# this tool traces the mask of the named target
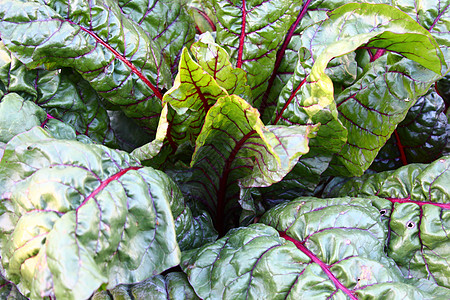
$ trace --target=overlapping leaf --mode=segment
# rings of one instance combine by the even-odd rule
[[[170,67],[172,74],[176,74],[181,53],[182,48],[190,46],[194,40],[195,34],[195,28],[193,25],[193,21],[187,12],[183,1],[171,0],[148,0],[144,1],[119,1],[119,5],[123,13],[140,25],[140,26],[159,46],[165,59]]]
[[[248,102],[251,101],[251,95],[250,86],[247,85],[247,79],[246,72],[239,68],[233,68],[230,62],[228,53],[214,41],[213,37],[208,33],[202,35],[198,41],[192,45],[191,50],[198,63],[202,68],[205,71],[212,76],[219,86],[225,89],[228,93],[230,95],[234,94],[239,96]]]
[[[250,89],[247,83],[244,70],[233,68],[229,61],[229,57],[225,50],[216,44],[209,33],[200,36],[199,41],[193,44],[191,48],[197,61],[192,58],[186,48],[182,52],[178,73],[173,86],[164,96],[163,101],[168,104],[163,109],[160,119],[156,138],[150,143],[134,151],[133,155],[142,160],[147,160],[159,154],[161,161],[163,156],[175,152],[180,145],[186,142],[194,145],[204,123],[205,117],[208,111],[220,97],[235,94],[250,98]]]
[[[53,139],[40,128],[36,128],[15,137],[7,145],[1,162],[0,189],[2,212],[0,257],[8,279],[18,284],[19,290],[32,299],[48,296],[71,299],[86,299],[103,284],[110,288],[122,283],[131,283],[140,281],[178,264],[180,252],[177,242],[177,234],[183,234],[173,218],[172,210],[181,216],[184,209],[183,198],[173,182],[161,172],[150,168],[143,168],[127,154],[98,145],[87,145],[74,141]]]
[[[401,121],[416,98],[427,90],[433,80],[437,79],[443,66],[443,58],[438,46],[427,31],[402,12],[386,5],[355,4],[347,4],[329,14],[329,18],[310,27],[303,32],[301,49],[298,54],[300,59],[295,73],[281,94],[277,108],[277,114],[273,122],[284,120],[289,123],[300,124],[323,123],[314,144],[319,155],[328,156],[345,141],[345,130],[348,130],[347,142],[335,157],[333,164],[334,171],[346,174],[361,174],[370,164],[397,124]],[[334,58],[353,51],[361,46],[385,49],[396,52],[419,63],[414,63],[409,60],[399,60],[392,54],[388,60],[383,56],[367,66],[359,80],[342,92],[334,100],[332,80],[325,73],[328,62]],[[329,127],[344,128],[340,134]],[[335,38],[329,37],[332,32]]]
[[[45,2],[13,0],[0,2],[0,30],[3,42],[23,63],[32,68],[44,63],[54,68],[71,67],[78,71],[103,97],[115,105],[119,105],[127,115],[139,121],[150,133],[155,131],[160,110],[161,89],[170,87],[170,72],[160,53],[160,49],[156,45],[139,25],[122,14],[117,2],[108,0],[98,0],[87,2],[74,2],[66,3],[58,0]]]
[[[386,227],[379,222],[380,214],[367,199],[361,198],[352,199],[348,197],[332,199],[300,198],[294,201],[275,207],[264,215],[260,222],[270,225],[254,224],[246,228],[233,229],[223,238],[214,243],[184,254],[181,265],[196,293],[203,299],[322,299],[330,298],[351,299],[442,299],[450,297],[450,290],[435,285],[425,280],[413,284],[404,278],[392,259],[388,258],[384,252],[384,240],[387,235]]]
[[[395,132],[383,147],[378,154],[370,168],[376,171],[382,171],[395,169],[409,163],[429,163],[441,157],[449,140],[449,136],[450,132],[447,132],[448,122],[444,112],[445,106],[441,97],[435,91],[431,91],[418,99],[414,106],[412,106],[405,118],[397,127]]]
[[[215,0],[214,7],[217,18],[217,43],[221,45],[230,53],[233,64],[247,72],[249,85],[251,86],[253,99],[258,99],[254,105],[255,107],[259,107],[260,97],[265,92],[268,82],[269,77],[273,70],[276,58],[276,52],[283,42],[283,38],[294,21],[298,11],[301,7],[301,1],[290,2],[279,0],[271,0],[267,1],[259,0],[243,0],[230,2],[225,0]]]
[[[190,182],[192,194],[197,194],[197,199],[204,202],[215,216],[216,228],[223,231],[224,221],[228,223],[234,221],[230,218],[230,212],[236,209],[240,193],[240,187],[250,187],[267,186],[282,179],[292,168],[301,155],[308,152],[308,138],[313,136],[314,127],[308,126],[273,126],[265,127],[259,119],[259,112],[238,96],[233,95],[226,97],[220,98],[207,114],[202,131],[197,139],[191,165],[193,172]]]
[[[95,143],[87,136],[79,133],[71,126],[56,119],[52,118],[40,107],[31,101],[24,100],[22,97],[15,93],[8,93],[0,100],[0,142],[5,143],[12,139],[16,135],[24,132],[36,126],[44,128],[46,132],[50,133],[54,138],[61,139],[77,140],[88,144]]]
[[[72,126],[80,134],[86,134],[95,141],[111,147],[117,147],[117,143],[115,139],[114,133],[110,126],[110,121],[106,111],[101,105],[99,97],[93,89],[77,74],[67,69],[51,71],[42,69],[29,70],[5,48],[3,44],[0,44],[0,93],[2,96],[10,93],[16,93],[28,101],[33,102],[43,109],[47,114],[46,118],[41,120],[39,124],[43,122],[47,119],[57,119]],[[32,118],[31,114],[28,118],[24,111],[21,111],[23,121],[28,123]],[[25,128],[21,128],[22,132],[31,128],[31,127]],[[15,117],[11,114],[9,118]],[[19,123],[17,127],[21,127]]]
[[[199,33],[212,32],[216,31],[216,25],[217,19],[213,11],[211,1],[196,0],[188,1],[188,9],[189,13],[196,24],[196,28]]]
[[[390,1],[395,6],[408,14],[431,33],[438,43],[445,57],[446,64],[450,63],[450,26],[449,22],[450,16],[450,0],[435,0],[427,1],[409,0],[407,1]]]
[[[180,272],[172,272],[165,276],[159,275],[154,276],[142,282],[132,285],[120,285],[111,290],[107,291],[98,292],[91,297],[90,300],[127,300],[140,299],[163,300],[169,299],[174,300],[190,300],[199,299],[194,292],[187,279],[185,274]]]
[[[450,287],[450,238],[448,234],[450,230],[450,157],[446,156],[428,165],[422,164],[412,164],[400,168],[394,171],[388,171],[372,175],[367,175],[350,181],[343,185],[339,192],[340,195],[378,196],[385,199],[374,200],[374,204],[385,217],[390,229],[390,235],[388,239],[388,254],[400,265],[405,276],[411,276],[415,278],[427,278],[442,286]]]

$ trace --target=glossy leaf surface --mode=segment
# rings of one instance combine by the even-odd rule
[[[388,244],[388,253],[402,268],[404,275],[416,278],[427,278],[442,286],[450,287],[450,240],[446,232],[450,231],[450,157],[446,156],[428,165],[422,164],[411,164],[392,171],[383,172],[373,175],[366,175],[348,182],[340,189],[339,194],[343,195],[376,196],[385,199],[379,199],[373,202],[384,217],[390,228],[390,235],[387,240]]]
[[[54,68],[71,67],[78,71],[92,86],[96,91],[113,104],[120,106],[127,115],[139,121],[150,132],[154,132],[161,107],[161,89],[170,88],[170,72],[160,53],[159,47],[153,42],[139,25],[125,16],[116,2],[107,0],[100,0],[80,3],[76,2],[65,3],[61,1],[37,2],[24,2],[16,0],[0,3],[0,30],[3,42],[23,63],[32,68],[44,63]]]
[[[182,198],[171,180],[161,172],[150,168],[143,168],[127,154],[96,145],[86,145],[75,141],[55,140],[38,128],[12,138],[7,145],[1,162],[0,183],[1,205],[6,208],[1,218],[10,222],[2,222],[1,252],[2,262],[8,279],[18,284],[19,290],[33,299],[44,296],[63,297],[70,299],[82,299],[88,297],[103,284],[111,288],[118,284],[137,282],[178,264],[180,252],[176,239],[175,224],[171,209],[182,204],[172,202],[182,202]]]
[[[162,52],[163,56],[167,62],[171,70],[172,74],[176,74],[181,51],[183,47],[189,47],[194,40],[195,34],[195,28],[193,25],[193,21],[186,11],[186,6],[184,1],[172,0],[150,0],[146,1],[118,1],[122,12],[137,23],[155,43],[157,43]]]
[[[367,168],[391,133],[395,125],[401,121],[415,98],[426,91],[434,78],[436,79],[444,63],[442,54],[430,34],[402,12],[386,5],[354,4],[344,5],[330,13],[327,19],[309,27],[302,33],[302,43],[296,72],[283,90],[278,103],[276,117],[272,120],[276,123],[281,120],[290,124],[323,124],[314,145],[319,153],[328,157],[347,140],[332,162],[334,172],[359,175]],[[363,76],[334,99],[332,81],[325,71],[330,60],[355,50],[362,46],[368,48],[384,49],[398,53],[419,63],[433,72],[407,61],[398,60],[392,57],[388,62],[384,56],[365,68]],[[405,86],[396,89],[396,94],[390,94],[389,89],[392,84]],[[338,127],[343,127],[340,134],[335,132]],[[389,72],[386,72],[386,65],[391,65]],[[378,90],[372,89],[369,85],[376,85]],[[331,31],[337,38],[330,38]],[[384,100],[378,101],[381,96]],[[344,135],[347,129],[348,136]]]
[[[217,43],[229,51],[233,63],[236,67],[241,68],[247,72],[248,82],[252,89],[252,95],[254,99],[258,99],[266,89],[268,82],[268,78],[273,70],[276,58],[276,51],[281,45],[284,36],[295,19],[297,12],[301,6],[301,2],[290,2],[279,0],[271,0],[267,1],[257,0],[243,0],[230,2],[223,0],[213,1],[217,19]],[[258,103],[255,103],[255,107],[259,107]]]
[[[50,71],[43,68],[39,68],[34,70],[29,70],[1,44],[0,47],[0,93],[2,96],[11,93],[15,93],[21,96],[25,100],[33,102],[47,113],[47,117],[40,122],[51,119],[57,119],[72,126],[78,134],[85,134],[97,142],[112,147],[117,147],[117,143],[115,135],[110,125],[110,120],[106,111],[100,103],[100,98],[97,94],[81,76],[68,69]],[[23,120],[29,120],[27,116],[22,112],[23,116]]]
[[[404,120],[397,126],[396,130],[380,151],[370,168],[371,170],[382,171],[398,168],[409,163],[430,163],[442,156],[449,141],[449,136],[450,132],[448,128],[449,124],[444,112],[445,108],[444,100],[434,91],[430,91],[425,95],[420,97],[408,112]]]
[[[286,204],[277,206],[264,215],[260,221],[271,226],[256,224],[232,230],[223,238],[212,244],[184,254],[181,265],[197,294],[204,299],[227,299],[231,298],[266,299],[323,299],[327,298],[348,299],[363,299],[372,297],[378,299],[391,299],[395,298],[408,299],[438,299],[448,297],[450,291],[424,281],[423,288],[417,288],[407,283],[393,261],[384,254],[384,239],[387,233],[383,224],[378,222],[380,212],[366,199],[337,198],[333,199],[300,198]]]
[[[159,275],[154,276],[142,282],[132,285],[120,285],[111,290],[98,292],[89,299],[94,300],[130,300],[137,299],[160,300],[164,300],[168,299],[175,300],[190,300],[199,299],[188,282],[185,274],[180,272],[172,272],[165,276]]]

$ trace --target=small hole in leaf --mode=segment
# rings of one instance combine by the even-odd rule
[[[382,209],[381,211],[380,209],[380,214],[383,215],[384,215],[388,212],[387,211],[386,209]]]
[[[411,221],[410,221],[406,224],[408,228],[414,228],[415,227],[415,223]]]

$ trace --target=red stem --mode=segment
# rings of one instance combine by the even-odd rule
[[[394,130],[394,135],[396,140],[398,151],[399,149],[400,154],[400,158],[403,165],[408,165],[408,163],[404,149],[404,146],[402,144],[399,136],[397,130]]]
[[[212,31],[216,31],[216,28],[214,23],[209,17],[206,13],[197,8],[196,7],[197,12],[207,21],[210,26],[212,30]],[[196,28],[200,31],[198,28],[198,27]]]
[[[279,68],[287,48],[294,34],[295,30],[305,15],[310,4],[312,0],[308,0],[303,6],[297,17],[296,21],[292,25],[289,30],[281,47],[277,53],[276,59],[272,73],[270,78],[268,82],[268,86],[264,95],[263,100],[261,106],[261,116],[263,113],[263,111],[267,103],[268,98]]]
[[[335,284],[335,286],[349,296],[350,299],[354,300],[358,300],[358,298],[346,287],[338,280],[330,270],[330,266],[326,264],[322,261],[299,241],[292,238],[285,233],[287,232],[279,232],[280,236],[281,237],[285,239],[294,243],[296,247],[310,258],[313,262],[318,264],[331,281]]]
[[[67,20],[70,24],[75,25],[80,27],[80,29],[92,36],[95,39],[102,45],[110,51],[120,60],[126,64],[132,71],[134,73],[155,93],[155,96],[162,100],[163,97],[159,90],[128,60],[109,45],[93,32],[69,20]]]
[[[275,120],[273,125],[276,125],[282,116],[282,115],[295,96],[298,91],[306,82],[306,77],[305,77],[295,90],[292,92],[290,97],[283,107],[281,111],[278,114]]]
[[[229,157],[226,159],[222,173],[222,175],[219,180],[219,188],[217,193],[218,197],[217,199],[216,218],[216,223],[220,236],[223,236],[225,234],[224,221],[225,223],[224,217],[226,201],[226,192],[229,174],[231,170],[231,166],[237,154],[246,141],[257,131],[252,130],[240,139],[231,152]]]
[[[125,169],[124,169],[115,174],[108,178],[104,181],[90,194],[84,200],[77,209],[78,210],[79,209],[87,203],[90,199],[94,197],[100,192],[111,182],[118,179],[126,173],[131,170],[137,170],[143,167],[130,167]]]
[[[241,33],[239,41],[239,46],[237,62],[236,68],[241,68],[243,62],[242,60],[244,43],[245,33],[246,35],[245,29],[246,15],[247,13],[246,8],[246,4],[245,0],[243,0],[242,3],[242,24]]]
[[[377,49],[377,50],[375,54],[372,54],[369,48],[368,52],[369,50],[370,58],[370,62],[374,62],[375,61],[383,55],[385,54],[386,50],[384,49]]]
[[[420,206],[427,205],[432,205],[440,207],[444,209],[450,209],[450,203],[438,203],[421,201],[417,201],[411,200],[411,197],[409,196],[406,198],[386,198],[384,199],[388,200],[393,203],[412,203],[416,204]]]

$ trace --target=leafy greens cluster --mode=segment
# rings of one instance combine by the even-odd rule
[[[450,299],[450,165],[449,136],[450,76],[450,0],[364,0],[352,1],[218,0],[78,1],[46,0],[0,0],[0,299],[437,299]]]

